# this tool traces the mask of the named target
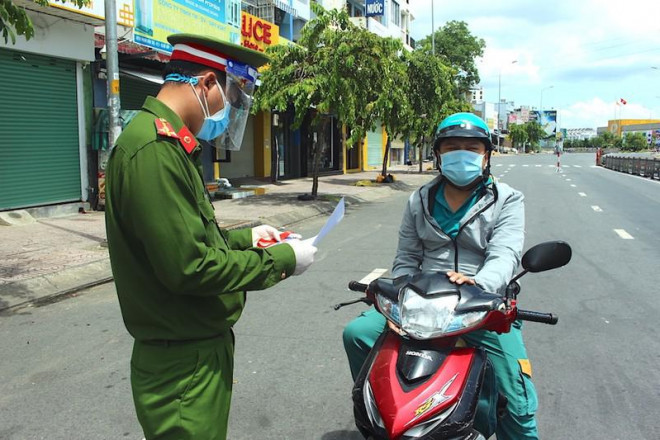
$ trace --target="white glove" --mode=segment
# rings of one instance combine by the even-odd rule
[[[281,242],[280,233],[277,229],[271,226],[267,225],[261,225],[256,227],[252,228],[252,242],[253,246],[257,246],[257,244],[260,239],[269,240],[274,240],[277,242]]]
[[[303,241],[296,239],[286,241],[286,243],[290,245],[295,253],[296,264],[293,276],[300,275],[314,262],[314,255],[317,251],[317,248],[307,241]]]

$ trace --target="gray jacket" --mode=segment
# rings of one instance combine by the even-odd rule
[[[399,233],[399,242],[393,266],[393,275],[398,276],[416,273],[420,271],[457,271],[474,278],[477,284],[484,290],[495,293],[502,293],[518,268],[523,248],[524,238],[524,211],[523,194],[503,183],[495,183],[488,185],[485,193],[460,221],[460,229],[454,241],[443,232],[431,214],[430,208],[441,179],[441,175],[417,190],[411,195],[405,209]]]

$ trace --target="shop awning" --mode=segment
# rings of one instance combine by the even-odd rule
[[[163,84],[163,80],[161,76],[157,75],[129,69],[121,68],[120,70],[120,74],[130,76],[150,82],[157,84]]]

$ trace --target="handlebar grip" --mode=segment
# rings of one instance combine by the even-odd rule
[[[355,281],[350,281],[348,285],[349,290],[361,292],[366,292],[368,285],[366,284]]]
[[[518,309],[517,314],[517,318],[526,321],[530,321],[548,324],[553,325],[557,324],[559,317],[550,313],[543,313],[525,310]]]

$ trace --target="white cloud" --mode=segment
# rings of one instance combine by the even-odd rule
[[[625,2],[610,0],[560,0],[542,3],[525,0],[505,0],[500,2],[474,0],[469,3],[435,1],[435,23],[436,29],[451,19],[466,21],[473,35],[485,39],[486,47],[483,58],[477,61],[486,99],[495,102],[498,95],[498,79],[501,72],[503,98],[512,99],[519,105],[539,106],[543,94],[543,106],[566,109],[561,123],[565,128],[605,126],[614,116],[613,101],[621,97],[628,99],[629,103],[624,110],[624,117],[647,119],[651,115],[660,117],[660,94],[657,85],[660,80],[660,70],[652,70],[651,66],[660,66],[660,3],[643,0],[629,0]],[[414,38],[420,39],[431,33],[430,0],[411,0],[411,5],[415,18],[411,32]]]

